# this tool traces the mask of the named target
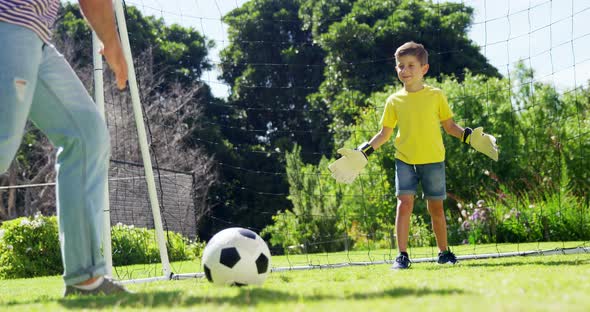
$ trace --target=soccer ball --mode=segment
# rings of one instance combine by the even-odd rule
[[[236,227],[226,229],[219,232],[213,236],[204,249],[203,254],[202,261],[206,278],[211,282],[218,285],[230,285],[241,286],[254,284],[258,285],[262,284],[267,277],[270,270],[271,255],[268,246],[261,237],[251,230]]]

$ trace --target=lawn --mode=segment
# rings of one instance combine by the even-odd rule
[[[0,311],[42,311],[103,309],[107,310],[226,311],[391,311],[399,310],[418,311],[590,311],[590,254],[515,257],[494,259],[466,260],[455,266],[442,266],[432,263],[415,263],[409,271],[391,271],[388,264],[299,271],[273,272],[262,287],[215,287],[203,279],[189,279],[127,285],[136,294],[124,296],[62,298],[63,285],[60,276],[14,280],[0,280]],[[332,262],[357,256],[356,254],[339,253],[314,257],[273,257],[273,265],[283,266],[296,260],[315,262],[331,257]],[[529,246],[494,246],[496,250],[509,251]],[[375,258],[379,258],[380,251],[374,251]],[[415,253],[420,254],[422,250],[416,249]]]

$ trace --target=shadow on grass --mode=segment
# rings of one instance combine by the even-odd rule
[[[281,291],[259,288],[240,288],[238,294],[234,296],[210,296],[206,295],[200,296],[193,296],[181,291],[169,291],[98,297],[82,297],[63,299],[59,300],[60,304],[69,309],[97,309],[117,307],[142,308],[169,307],[187,307],[205,304],[241,306],[250,306],[262,303],[271,303],[332,300],[365,300],[387,298],[395,298],[407,296],[448,295],[461,294],[465,291],[458,289],[446,289],[442,290],[425,288],[417,289],[404,287],[388,289],[378,292],[358,292],[337,295],[333,294],[313,294],[308,296]]]
[[[553,261],[541,261],[543,260],[530,261],[522,260],[524,257],[520,261],[516,261],[502,262],[482,260],[461,262],[461,267],[500,267],[523,266],[541,265],[548,266],[573,266],[586,265],[590,264],[590,259],[573,259]]]

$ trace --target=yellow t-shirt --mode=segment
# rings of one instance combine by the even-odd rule
[[[407,92],[404,88],[391,95],[387,100],[381,122],[381,126],[393,128],[397,125],[398,131],[395,140],[396,153],[394,157],[410,164],[425,164],[445,161],[445,152],[439,122],[454,117],[445,95],[440,89],[425,85],[422,90],[415,92]]]

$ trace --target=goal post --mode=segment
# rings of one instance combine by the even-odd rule
[[[168,279],[172,276],[172,272],[168,256],[165,237],[162,223],[159,200],[158,199],[153,169],[144,122],[138,87],[128,34],[123,5],[121,0],[114,0],[114,6],[116,21],[118,27],[124,54],[128,67],[128,84],[131,97],[132,107],[138,138],[147,186],[148,196],[152,214],[157,243],[159,250],[163,276],[155,279]],[[99,52],[100,44],[95,34],[93,34],[93,56],[95,69],[94,73],[95,83],[95,98],[103,116],[105,116],[104,104],[102,58]],[[104,212],[104,231],[103,250],[106,261],[108,274],[112,274],[113,266],[112,255],[110,213],[108,199]],[[108,196],[108,191],[104,196]]]
[[[101,46],[102,44],[94,31],[93,30],[92,35],[93,65],[94,71],[93,70],[94,88],[94,99],[100,113],[106,123],[104,96],[103,61],[100,52]],[[107,176],[106,187],[104,197],[103,220],[104,227],[103,232],[103,253],[108,276],[112,276],[112,269],[113,265],[112,260],[112,246],[111,235],[110,212],[109,192],[108,183],[108,174]]]

